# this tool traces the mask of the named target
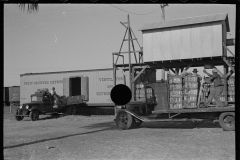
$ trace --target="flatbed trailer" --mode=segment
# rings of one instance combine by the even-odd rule
[[[133,44],[133,35],[130,25],[129,16],[128,22],[122,23],[126,28],[128,32],[128,39],[129,50],[126,52],[121,52],[113,53],[113,76],[116,77],[116,72],[120,67],[122,71],[129,71],[129,82],[128,86],[132,92],[132,98],[130,102],[125,105],[116,106],[115,114],[116,116],[115,121],[118,128],[123,129],[127,129],[137,127],[143,122],[168,121],[172,121],[201,120],[205,119],[212,120],[218,120],[221,127],[225,130],[230,131],[235,130],[235,102],[232,100],[228,101],[228,82],[226,77],[223,81],[224,107],[218,107],[213,104],[208,107],[203,109],[201,96],[198,96],[194,109],[187,108],[183,103],[181,109],[171,108],[169,97],[169,87],[168,80],[163,80],[165,87],[160,87],[161,83],[154,81],[149,82],[148,75],[145,76],[144,72],[147,70],[153,71],[159,69],[171,71],[178,76],[180,71],[184,72],[184,68],[195,67],[203,67],[207,69],[215,68],[215,66],[223,66],[223,73],[221,75],[228,77],[235,72],[235,55],[226,47],[229,45],[234,45],[234,43],[228,43],[227,34],[230,30],[227,13],[222,14],[212,15],[198,17],[194,17],[163,22],[148,24],[144,25],[141,29],[143,36],[143,48],[139,46],[141,51],[136,51]],[[143,74],[142,83],[146,92],[146,88],[151,87],[154,91],[151,97],[156,97],[157,103],[152,99],[148,99],[145,93],[144,101],[136,100],[136,84]],[[117,63],[119,55],[124,58],[124,53],[129,53],[129,64],[121,64]],[[138,53],[139,61],[132,63],[130,55],[134,53]],[[196,95],[203,93],[201,86]],[[231,55],[227,54],[228,50]],[[232,97],[236,94],[233,89],[234,93]],[[126,41],[125,36],[123,41]],[[117,56],[116,62],[114,59]],[[147,79],[148,82],[143,82]],[[117,84],[114,81],[114,86]]]

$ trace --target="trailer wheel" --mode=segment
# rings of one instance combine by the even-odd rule
[[[129,114],[125,112],[119,112],[117,115],[116,119],[116,123],[117,127],[124,130],[126,129],[130,129],[133,125],[133,119],[132,115]]]
[[[36,110],[32,110],[30,113],[30,117],[32,121],[35,121],[39,119],[39,112]]]
[[[224,131],[234,131],[235,129],[235,113],[233,112],[223,112],[225,113],[221,113],[221,115],[219,117],[219,123],[221,127],[222,127]]]

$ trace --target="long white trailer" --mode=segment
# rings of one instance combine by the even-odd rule
[[[20,104],[26,103],[31,101],[29,96],[38,90],[36,89],[48,88],[50,91],[54,86],[58,95],[64,95],[63,91],[64,85],[64,79],[72,77],[87,77],[87,83],[85,82],[87,86],[81,87],[88,90],[87,93],[88,101],[86,102],[88,106],[115,106],[111,100],[110,96],[110,92],[113,86],[113,71],[112,67],[107,69],[84,70],[70,71],[55,72],[33,73],[20,74]],[[124,82],[123,74],[119,71],[116,77],[117,84],[123,84]],[[126,84],[128,84],[128,78],[126,78]]]

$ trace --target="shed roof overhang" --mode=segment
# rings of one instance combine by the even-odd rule
[[[226,24],[226,31],[229,32],[230,32],[230,30],[228,18],[228,14],[226,13],[220,13],[222,14],[205,15],[206,16],[190,17],[186,18],[178,19],[167,21],[158,22],[150,23],[145,24],[144,26],[139,29],[143,32],[149,30],[160,29],[174,27],[190,25],[205,23],[221,21],[224,21]]]

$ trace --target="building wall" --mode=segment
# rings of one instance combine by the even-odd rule
[[[222,45],[223,39],[222,26],[222,22],[211,22],[213,23],[197,24],[189,26],[183,26],[153,30],[149,30],[143,31],[143,56],[144,62],[159,61],[169,60],[186,59],[199,58],[206,57],[223,56]]]
[[[63,78],[66,78],[72,76],[78,76],[89,77],[89,101],[86,103],[112,103],[110,96],[110,92],[113,86],[113,71],[114,70],[111,69],[107,70],[93,70],[85,71],[67,72],[63,72],[48,74],[27,75],[23,75],[20,79],[21,91],[21,97],[20,101],[21,105],[23,103],[30,102],[30,95],[35,93],[38,89],[44,88],[48,88],[50,91],[52,87],[55,87],[55,89],[58,95],[63,95]],[[123,75],[119,70],[117,73],[117,84],[123,84]],[[127,83],[128,85],[128,81],[127,79]]]

